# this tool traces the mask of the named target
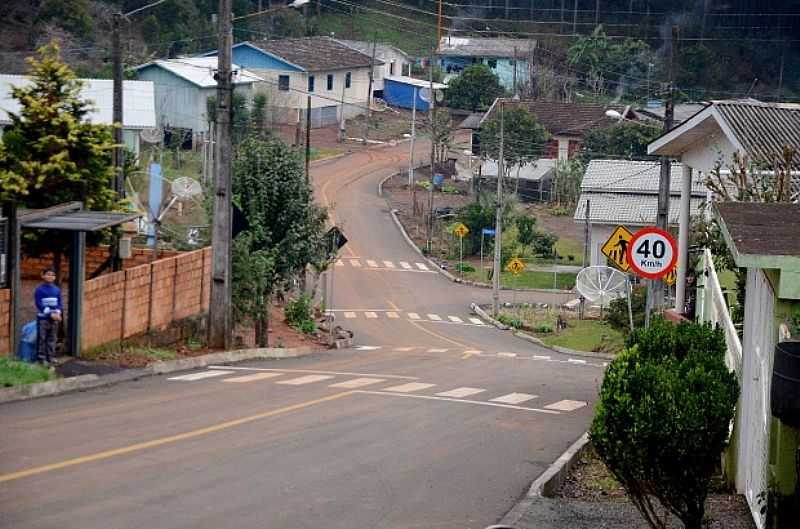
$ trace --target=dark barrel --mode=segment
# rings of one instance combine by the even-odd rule
[[[786,424],[793,427],[800,427],[800,342],[783,342],[776,345],[775,350],[771,390],[771,406],[772,414]]]

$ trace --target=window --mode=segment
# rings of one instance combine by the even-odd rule
[[[389,74],[390,76],[394,76],[395,74],[395,61],[391,61],[389,65]]]
[[[489,67],[492,69],[496,69],[497,65],[497,60],[495,59],[489,59],[487,62]]]
[[[351,72],[347,72],[346,74],[345,81],[345,88],[351,88],[352,80],[352,74]]]
[[[315,88],[315,76],[311,75],[308,78],[308,92],[314,92]]]
[[[328,91],[333,90],[334,82],[334,75],[332,74],[328,74],[327,77],[327,89]]]
[[[279,75],[278,82],[278,87],[280,91],[289,91],[290,83],[290,77],[287,75]]]

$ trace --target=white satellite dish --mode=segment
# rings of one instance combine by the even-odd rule
[[[436,102],[441,104],[444,100],[444,92],[441,90],[435,90],[434,93]]]
[[[202,187],[198,181],[188,176],[182,176],[173,180],[171,186],[171,190],[174,196],[181,200],[188,200],[202,194]]]
[[[419,90],[419,95],[420,99],[427,103],[430,103],[431,99],[431,92],[429,88],[423,88]]]
[[[628,292],[628,279],[625,274],[613,268],[606,266],[591,266],[581,270],[578,274],[576,280],[576,287],[580,294],[588,300],[601,306],[606,306],[615,299],[626,297]]]
[[[162,129],[158,128],[147,128],[140,131],[140,136],[141,140],[147,143],[154,144],[161,143],[163,135]]]

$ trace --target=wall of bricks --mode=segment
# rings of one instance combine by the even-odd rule
[[[45,254],[39,257],[24,257],[21,263],[21,274],[23,279],[38,279],[43,269],[47,267],[53,267],[53,254]],[[87,278],[106,262],[109,256],[109,246],[98,246],[85,249],[85,267]],[[153,251],[148,248],[133,248],[131,257],[123,260],[123,269],[133,268],[153,261]],[[69,269],[69,261],[68,256],[64,255],[61,260],[62,278],[68,277]],[[182,253],[172,250],[159,250],[159,260],[179,255]],[[105,272],[110,274],[110,268]]]
[[[210,298],[211,247],[179,254],[100,276],[85,282],[82,331],[82,350],[94,348],[109,342],[125,339],[147,332],[163,329],[175,321],[201,314],[208,310]],[[0,289],[0,354],[10,354],[12,348],[9,342],[10,312],[10,294],[8,289]]]

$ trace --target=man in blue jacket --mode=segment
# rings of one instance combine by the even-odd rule
[[[39,361],[45,366],[49,365],[54,355],[58,328],[58,324],[62,319],[62,313],[63,307],[60,289],[54,284],[56,277],[55,272],[51,267],[42,271],[42,283],[35,289],[35,300],[37,311],[37,351]]]

